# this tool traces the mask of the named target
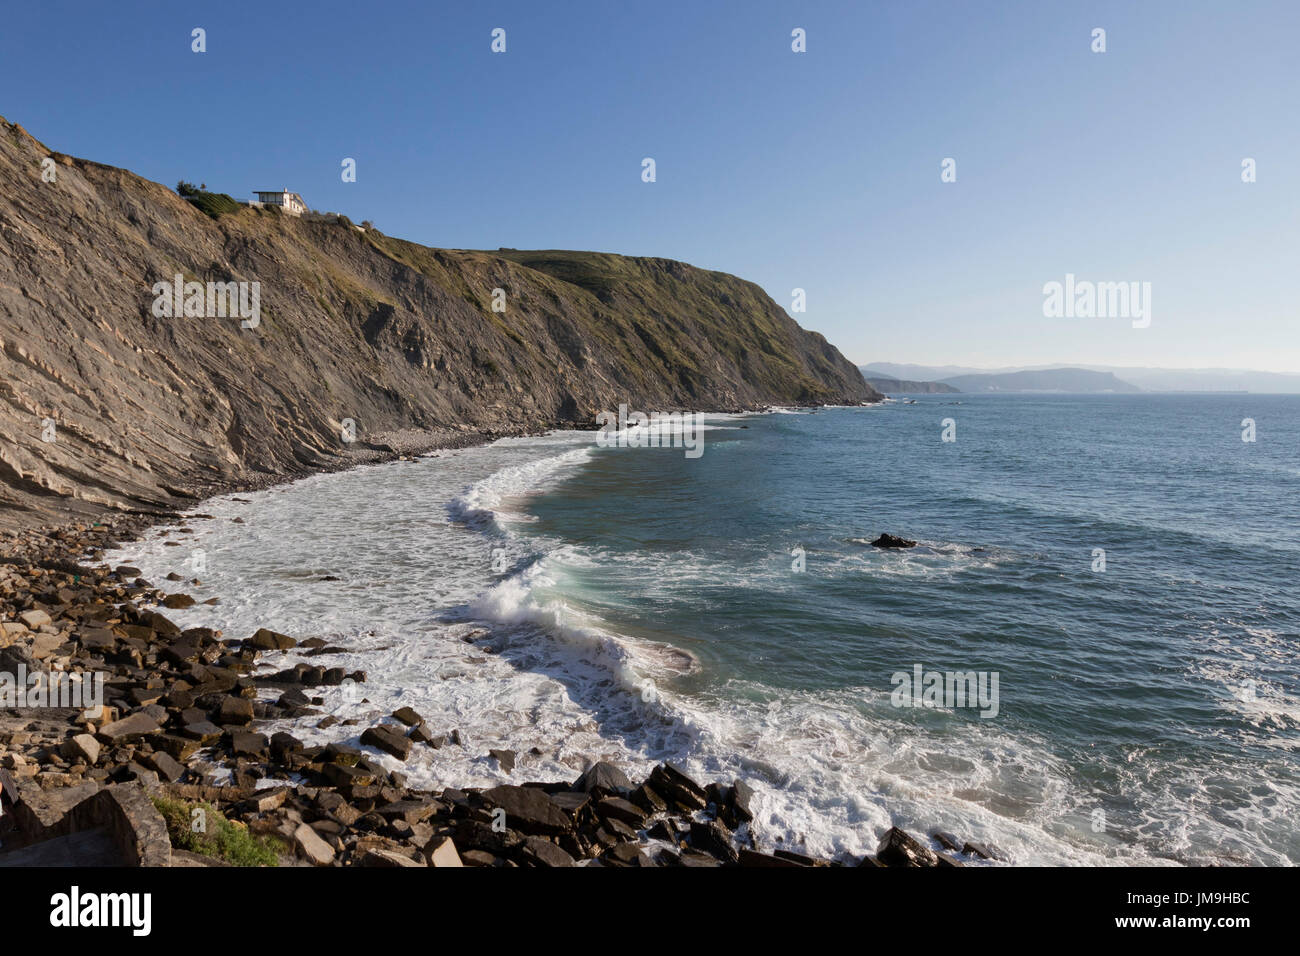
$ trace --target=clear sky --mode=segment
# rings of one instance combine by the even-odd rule
[[[8,2],[0,35],[0,112],[57,150],[124,167],[170,186],[183,178],[247,200],[254,189],[292,188],[314,208],[374,221],[385,233],[436,246],[590,249],[679,259],[753,279],[788,309],[794,287],[806,289],[807,310],[794,318],[824,334],[852,360],[1000,366],[1060,362],[1181,367],[1232,366],[1300,372],[1300,2],[1057,2],[613,2],[246,2],[239,0]],[[1043,286],[1070,273],[1083,280],[1151,282],[1151,326],[1136,330],[1126,318],[1045,318]],[[941,183],[940,163],[955,158],[957,182]],[[1244,157],[1256,159],[1257,183],[1241,182]],[[657,182],[642,182],[642,158],[655,158]],[[356,159],[357,182],[342,182],[341,161]],[[193,28],[206,30],[206,53],[191,52]],[[491,31],[506,29],[506,53],[493,54]],[[807,52],[792,52],[792,29],[805,29]],[[1106,29],[1106,53],[1091,51],[1095,27]]]

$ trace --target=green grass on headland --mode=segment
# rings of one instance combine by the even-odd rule
[[[242,823],[228,821],[215,807],[203,802],[192,803],[161,797],[153,797],[153,803],[165,820],[173,847],[220,859],[236,866],[278,866],[278,859],[275,844],[270,838],[253,836]]]
[[[218,219],[221,215],[238,212],[243,208],[243,204],[227,194],[206,192],[201,190],[189,183],[182,181],[177,186],[177,193],[201,211],[213,219]]]

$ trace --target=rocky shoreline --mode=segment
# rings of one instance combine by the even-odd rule
[[[876,854],[859,859],[817,860],[786,848],[757,846],[749,830],[751,790],[743,780],[699,783],[668,762],[637,783],[609,763],[594,763],[576,780],[430,792],[410,788],[403,774],[385,769],[369,747],[405,762],[416,747],[462,746],[456,728],[433,728],[408,707],[361,731],[361,748],[338,744],[308,747],[288,733],[260,734],[264,721],[321,715],[316,688],[355,680],[364,691],[366,673],[311,663],[252,673],[293,647],[323,657],[331,652],[321,638],[296,639],[264,627],[249,637],[228,636],[207,627],[180,629],[164,612],[194,603],[189,595],[167,592],[132,567],[103,565],[102,554],[176,514],[110,514],[103,519],[0,536],[0,674],[103,675],[103,713],[75,706],[10,707],[0,699],[0,864],[106,862],[151,865],[227,865],[222,860],[185,849],[187,834],[177,833],[176,814],[206,816],[269,849],[282,865],[451,866],[958,866],[1002,856],[996,849],[937,832],[925,841],[892,827],[883,835]],[[503,768],[514,764],[514,752],[491,751]],[[417,443],[391,450],[390,458],[418,452]],[[466,434],[464,445],[491,437]]]

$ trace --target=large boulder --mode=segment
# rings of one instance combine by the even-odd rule
[[[664,763],[655,768],[647,782],[650,787],[667,799],[676,803],[687,812],[704,809],[708,802],[706,791],[683,772],[671,763]]]
[[[91,734],[76,734],[63,743],[61,750],[64,757],[73,760],[81,760],[92,767],[98,759],[100,751],[100,744]]]
[[[876,856],[879,861],[887,866],[906,867],[933,867],[939,865],[939,860],[934,852],[920,843],[904,831],[896,827],[891,827],[880,840],[877,850]]]
[[[575,859],[557,844],[538,836],[527,836],[520,852],[524,859],[538,866],[547,867],[566,867],[575,865]]]
[[[567,814],[543,791],[537,788],[503,785],[483,791],[482,796],[493,807],[505,810],[507,827],[527,834],[550,835],[565,833],[572,828],[572,822]]]
[[[97,731],[100,740],[111,745],[118,745],[137,738],[158,733],[162,729],[157,721],[145,713],[136,712],[122,719],[105,724]]]
[[[460,867],[464,865],[451,838],[447,837],[439,841],[433,842],[426,848],[429,866],[434,867]]]
[[[246,645],[260,651],[283,651],[291,649],[297,645],[297,641],[292,637],[261,627],[248,641]]]
[[[690,826],[691,844],[695,849],[705,852],[726,863],[735,864],[739,863],[739,854],[732,841],[732,835],[722,824],[715,821],[692,821]]]
[[[370,728],[362,733],[360,741],[363,745],[372,746],[403,761],[408,759],[412,745],[412,741],[391,727],[381,724]]]
[[[319,866],[328,866],[334,862],[334,849],[324,840],[307,824],[303,823],[296,828],[293,834],[294,841],[300,855],[314,865]]]
[[[632,781],[614,764],[604,761],[596,762],[584,772],[575,783],[573,789],[586,793],[599,789],[611,794],[626,795],[633,787]]]

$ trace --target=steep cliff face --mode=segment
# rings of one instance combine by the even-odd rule
[[[403,431],[448,429],[515,430],[562,422],[590,422],[596,412],[625,402],[642,410],[730,409],[774,403],[878,401],[855,367],[819,335],[800,328],[752,282],[672,261],[591,253],[437,250],[359,230],[345,222],[301,220],[250,207],[212,219],[168,189],[123,170],[50,152],[18,126],[0,121],[0,526],[31,524],[108,508],[173,507],[198,488],[259,476],[285,476],[339,464]],[[158,316],[154,286],[179,274],[184,282],[259,283],[257,327],[243,328],[239,317]],[[341,441],[346,418],[355,422],[357,442]]]

